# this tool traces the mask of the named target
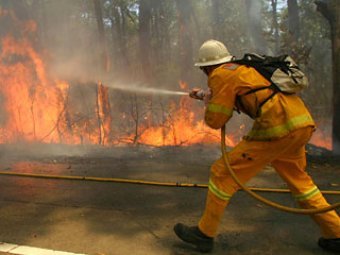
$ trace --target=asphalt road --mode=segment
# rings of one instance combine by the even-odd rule
[[[195,226],[203,210],[206,190],[201,188],[162,187],[130,184],[30,178],[22,177],[0,176],[0,242],[15,244],[80,254],[102,254],[109,255],[134,254],[138,255],[169,254],[175,255],[200,254],[191,247],[179,241],[174,234],[172,228],[178,221]],[[207,183],[209,166],[219,154],[218,148],[194,147],[196,148],[165,148],[161,149],[143,148],[114,148],[91,150],[67,149],[59,148],[52,151],[45,148],[29,151],[16,148],[1,148],[0,170],[65,175],[79,175],[128,178],[160,181],[202,183]],[[320,236],[318,228],[308,216],[294,215],[274,210],[258,203],[243,192],[239,192],[233,198],[225,214],[212,254],[283,255],[329,255],[317,246],[317,240]],[[338,189],[340,168],[338,163],[315,161],[310,164],[310,170],[321,189]],[[283,188],[286,187],[272,169],[268,168],[248,185]],[[265,194],[266,197],[287,205],[294,206],[295,204],[288,194]],[[339,201],[339,197],[327,196],[329,202]]]

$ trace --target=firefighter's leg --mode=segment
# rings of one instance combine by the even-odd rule
[[[302,129],[300,133],[296,132],[296,137],[291,137],[293,144],[293,146],[279,157],[279,158],[272,162],[272,164],[278,173],[287,183],[294,197],[303,208],[318,208],[325,207],[329,205],[309,175],[305,171],[306,164],[305,147],[298,142],[294,145],[294,140],[299,141],[302,137],[308,135]],[[323,237],[329,239],[340,238],[340,218],[334,210],[325,213],[317,214],[311,216],[320,227]]]
[[[329,206],[329,205],[321,193],[318,188],[314,183],[311,177],[304,171],[305,167],[305,158],[296,159],[292,159],[287,158],[275,160],[272,164],[275,168],[279,174],[287,183],[294,197],[302,208],[319,208]],[[314,220],[321,228],[322,236],[326,238],[340,238],[340,219],[335,211],[330,211],[325,213],[317,214],[311,216]],[[304,150],[300,153],[304,154]]]
[[[222,157],[212,165],[209,182],[209,187],[207,196],[205,209],[202,218],[200,219],[198,227],[204,234],[210,237],[214,237],[216,235],[218,227],[223,216],[224,210],[233,194],[240,188],[238,186],[234,181],[226,169],[226,167]],[[241,141],[233,150],[228,153],[229,162],[233,170],[236,174],[240,181],[244,183],[253,177],[267,165],[278,152],[273,149],[270,142],[248,141]]]

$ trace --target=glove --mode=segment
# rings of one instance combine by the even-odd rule
[[[195,88],[189,93],[189,95],[191,98],[199,100],[203,100],[205,95],[205,91],[203,89]]]
[[[207,106],[212,97],[212,92],[210,88],[208,89],[204,92],[203,100],[205,104],[205,106]]]

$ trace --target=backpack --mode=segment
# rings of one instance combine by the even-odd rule
[[[305,88],[309,86],[308,80],[306,76],[300,69],[293,59],[287,55],[283,55],[272,57],[273,56],[260,55],[253,53],[246,53],[242,59],[232,61],[235,63],[252,67],[256,69],[259,73],[272,83],[271,86],[273,86],[280,92],[292,94],[300,91]]]
[[[259,105],[257,110],[255,114],[247,114],[253,118],[259,117],[261,113],[261,107],[278,92],[290,94],[293,94],[298,92],[309,86],[308,80],[306,76],[300,69],[295,62],[291,57],[287,55],[273,56],[259,55],[254,53],[246,53],[242,59],[234,60],[232,62],[237,64],[244,65],[251,67],[255,69],[266,79],[271,82],[270,86],[266,86],[253,89],[240,96],[237,96],[237,101],[242,108],[244,108],[244,104],[242,102],[242,96],[251,94],[263,89],[272,89],[273,93],[261,103]],[[241,112],[237,106],[236,111]]]

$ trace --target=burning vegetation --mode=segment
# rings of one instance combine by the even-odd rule
[[[59,51],[51,52],[52,47],[46,48],[38,37],[42,22],[41,20],[36,22],[16,10],[1,8],[5,5],[0,0],[0,21],[5,29],[0,30],[0,115],[0,144],[21,142],[63,144],[96,144],[108,146],[126,144],[142,144],[154,146],[184,146],[199,144],[219,143],[221,132],[207,128],[203,120],[203,108],[201,104],[190,99],[186,96],[178,97],[167,95],[159,96],[155,94],[139,94],[135,92],[113,89],[101,75],[92,75],[97,71],[91,71],[80,63],[85,60],[84,54],[74,62],[64,62],[53,69],[53,62],[60,62],[65,56],[55,61]],[[99,55],[105,67],[98,68],[111,72],[110,67],[116,65],[116,70],[121,71],[118,66],[127,65],[127,73],[137,66],[132,64],[132,53],[142,59],[141,69],[147,80],[157,67],[150,65],[151,57],[157,58],[156,66],[171,58],[168,54],[172,48],[177,47],[179,59],[185,68],[181,68],[179,80],[183,78],[184,82],[177,81],[178,85],[172,90],[188,91],[191,84],[197,83],[198,79],[191,79],[188,71],[191,66],[193,44],[188,36],[193,29],[190,20],[194,18],[193,8],[187,8],[190,4],[177,1],[172,4],[161,4],[151,7],[151,13],[146,16],[144,2],[132,1],[140,4],[129,5],[123,1],[119,4],[114,1],[108,1],[102,7],[99,1],[80,1],[72,3],[72,8],[81,6],[81,16],[84,23],[90,22],[92,13],[87,10],[93,8],[93,3],[98,5],[94,12],[98,25],[100,50],[94,46],[93,55]],[[136,44],[136,38],[132,38],[127,45],[128,19],[136,19],[141,27],[139,36],[140,52],[128,53],[127,47],[134,48],[129,44]],[[332,149],[331,130],[319,131],[312,138],[312,143],[328,149]],[[175,17],[173,10],[178,10],[178,39],[170,43],[161,27],[171,27],[170,19]],[[237,123],[228,128],[232,133],[227,136],[227,145],[234,146],[241,138],[246,128],[243,124]],[[115,42],[112,38],[113,49],[111,49],[113,57],[109,53],[108,40],[104,33],[108,28],[112,29],[112,35],[117,37]],[[238,53],[238,47],[244,48],[246,41],[238,31],[228,31],[235,33],[235,37],[240,38],[242,43],[233,50]],[[166,71],[165,77],[171,76],[173,72],[169,63],[164,63]],[[11,7],[25,6],[25,3],[2,1]],[[31,5],[37,7],[46,6],[45,1],[32,1]],[[151,38],[151,30],[156,33],[160,40],[154,43]],[[148,20],[153,14],[158,21],[148,26]],[[67,75],[60,75],[60,65],[62,70],[69,69]],[[206,9],[202,4],[197,4],[196,11]],[[83,69],[86,71],[71,75],[76,69]],[[70,1],[65,1],[59,6],[70,5]],[[211,7],[225,4],[217,3],[211,2]],[[159,84],[159,77],[151,84]],[[78,74],[89,72],[87,77]],[[148,52],[154,45],[156,49],[152,52]],[[90,58],[89,62],[99,64]],[[332,126],[326,120],[325,126]],[[81,45],[80,41],[72,50]],[[35,8],[37,14],[43,12]],[[214,17],[221,16],[217,11]],[[232,6],[239,7],[235,1]],[[107,12],[110,8],[116,12]],[[55,39],[60,40],[56,32]],[[94,77],[90,82],[88,76]],[[74,19],[68,23],[76,23]],[[140,13],[135,11],[140,7]],[[74,68],[67,68],[72,64]],[[51,4],[58,6],[57,2]],[[214,8],[215,12],[220,8]],[[171,84],[175,83],[170,79]],[[101,7],[104,11],[100,12]]]
[[[135,94],[121,92],[117,92],[120,97],[128,98],[127,107],[123,106],[118,117],[114,117],[110,104],[109,95],[109,88],[102,84],[71,84],[65,81],[60,81],[49,74],[40,53],[33,46],[32,39],[36,30],[35,22],[20,22],[12,12],[4,10],[0,14],[2,18],[9,18],[14,21],[18,29],[18,34],[14,36],[9,34],[1,39],[0,76],[2,106],[0,137],[0,143],[26,142],[43,143],[84,144],[95,144],[110,145],[126,143],[143,144],[155,146],[168,146],[189,145],[201,143],[215,143],[219,141],[219,132],[209,130],[204,124],[200,116],[196,116],[195,112],[200,113],[200,109],[194,109],[193,101],[187,97],[183,97],[178,100],[172,99],[164,106],[162,102],[158,103],[160,107],[150,106],[151,100],[147,97],[139,97]],[[87,94],[80,103],[74,90],[82,90],[84,86]],[[234,146],[233,137],[227,140],[229,145]],[[180,83],[183,90],[188,89],[186,83]],[[78,100],[78,105],[74,104],[71,100]]]

